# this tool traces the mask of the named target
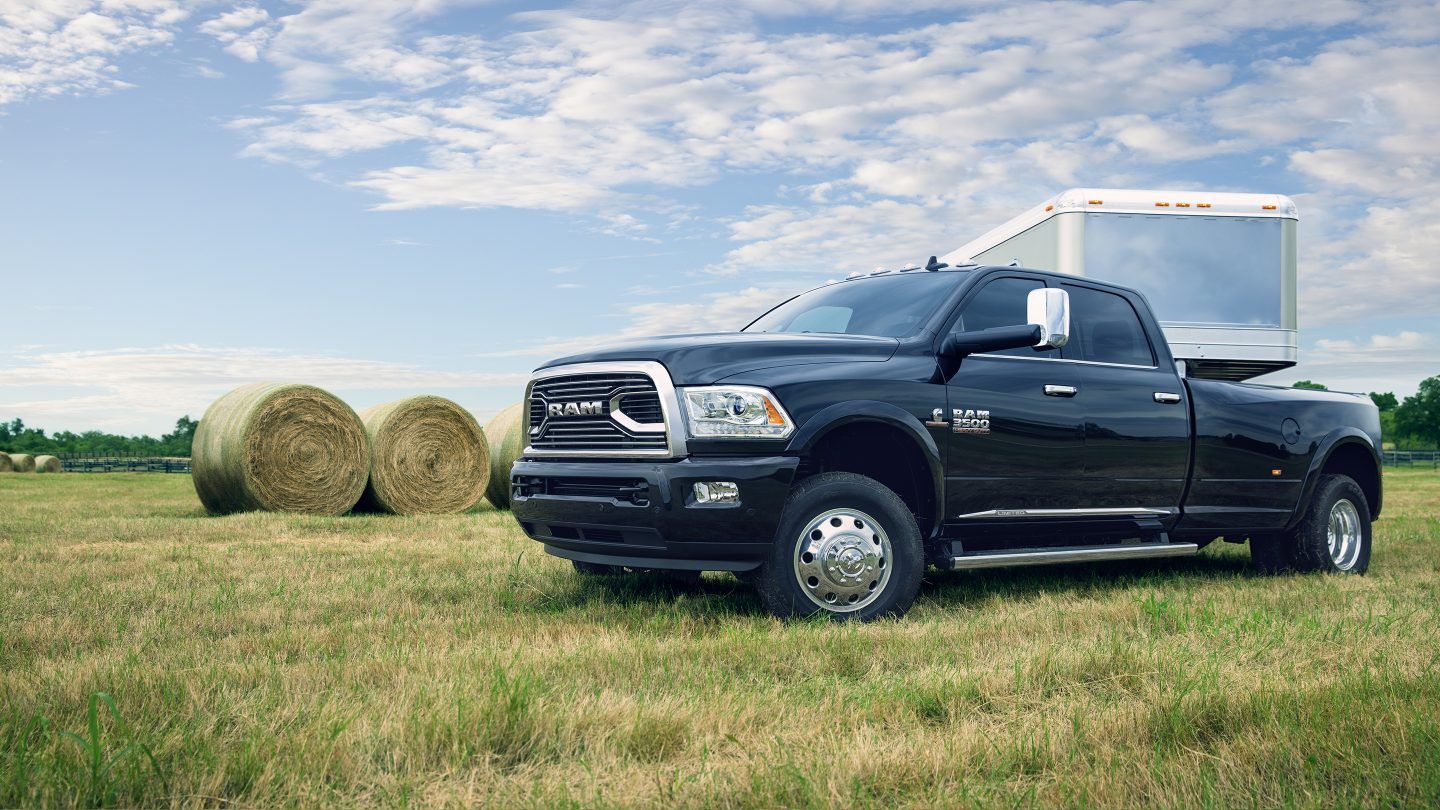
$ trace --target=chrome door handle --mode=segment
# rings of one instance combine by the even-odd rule
[[[1181,395],[1169,392],[1154,392],[1153,397],[1155,402],[1165,404],[1175,404],[1181,402]]]
[[[1046,384],[1044,387],[1044,394],[1048,396],[1065,397],[1073,397],[1079,392],[1076,387],[1065,385],[1058,385]]]

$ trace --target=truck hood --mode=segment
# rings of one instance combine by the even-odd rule
[[[540,368],[577,363],[616,361],[658,361],[666,367],[676,385],[709,384],[738,373],[771,367],[833,362],[884,361],[893,356],[900,342],[893,338],[828,334],[755,333],[710,333],[639,338],[556,359],[543,364]]]

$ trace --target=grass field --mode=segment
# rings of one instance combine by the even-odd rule
[[[51,804],[186,805],[508,805],[644,806],[919,805],[1269,806],[1433,805],[1440,801],[1440,474],[1392,471],[1369,577],[1257,577],[1248,571],[1245,547],[1216,544],[1193,560],[930,575],[908,619],[863,626],[774,622],[731,576],[708,574],[698,590],[676,591],[656,577],[637,577],[617,586],[582,580],[519,533],[506,512],[437,517],[204,516],[185,475],[0,476],[0,806]]]

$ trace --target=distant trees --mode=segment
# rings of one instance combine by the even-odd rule
[[[1440,374],[1423,380],[1419,385],[1417,393],[1405,398],[1402,403],[1393,392],[1371,392],[1370,397],[1379,409],[1382,433],[1386,443],[1393,443],[1397,449],[1415,450],[1422,449],[1435,449],[1440,446]]]
[[[1324,391],[1328,390],[1327,386],[1319,383],[1308,380],[1301,380],[1293,383],[1292,388],[1300,389]]]
[[[174,430],[157,438],[149,436],[123,436],[95,430],[78,433],[63,430],[47,437],[45,430],[26,426],[20,418],[0,423],[0,451],[38,454],[79,453],[140,453],[161,456],[188,456],[198,421],[192,419],[187,415],[178,419]]]
[[[1419,444],[1434,448],[1440,445],[1440,374],[1421,381],[1417,393],[1404,399],[1394,410],[1394,425],[1397,435],[1412,438]]]

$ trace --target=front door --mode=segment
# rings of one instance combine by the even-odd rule
[[[975,525],[997,519],[1009,523],[1007,511],[1083,508],[1084,428],[1083,402],[1077,395],[1082,384],[1078,365],[1058,361],[1058,351],[1037,352],[1029,347],[963,358],[947,385],[949,422],[946,481],[946,519]],[[1041,279],[1020,276],[991,278],[963,303],[952,331],[970,331],[1026,323],[1026,294],[1045,285]]]

